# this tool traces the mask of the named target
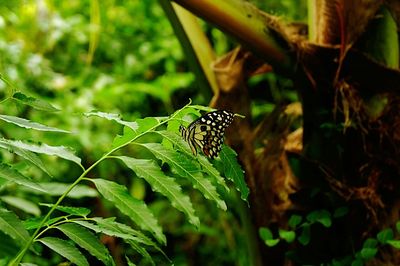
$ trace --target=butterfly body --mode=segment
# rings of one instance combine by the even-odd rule
[[[222,110],[218,110],[213,112],[207,113],[191,123],[187,128],[180,126],[180,132],[183,138],[189,145],[194,155],[197,155],[197,151],[196,146],[200,148],[207,157],[212,158],[217,157],[222,147],[224,134],[225,130],[233,121],[234,113],[228,111]]]

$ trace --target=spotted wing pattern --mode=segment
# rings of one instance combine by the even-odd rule
[[[212,158],[217,157],[222,147],[225,129],[232,123],[234,115],[231,111],[219,110],[217,111],[211,112],[204,115],[193,122],[186,129],[181,125],[180,131],[184,140],[188,142],[191,149],[195,156],[197,152],[196,146],[200,148],[207,157]]]

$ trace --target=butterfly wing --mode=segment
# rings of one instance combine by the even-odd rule
[[[228,111],[222,110],[218,110],[220,111],[211,112],[204,115],[188,126],[189,136],[188,141],[190,146],[190,141],[194,142],[198,147],[202,149],[203,153],[208,157],[213,158],[217,157],[222,147],[224,134],[225,130],[233,121],[234,113]]]

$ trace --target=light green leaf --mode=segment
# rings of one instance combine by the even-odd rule
[[[54,251],[67,259],[71,262],[74,263],[79,266],[89,266],[89,264],[86,259],[82,254],[74,245],[67,241],[58,238],[52,237],[46,237],[36,240],[42,243]]]
[[[197,227],[201,226],[200,225],[200,220],[196,215],[189,197],[183,193],[181,187],[176,183],[174,179],[165,175],[161,170],[158,164],[154,160],[137,159],[124,156],[116,157],[123,161],[125,165],[134,171],[138,177],[145,179],[151,186],[153,190],[162,194],[168,198],[173,206],[184,213],[188,216],[190,222]]]
[[[56,208],[57,210],[73,215],[81,216],[85,217],[90,214],[91,210],[86,208],[81,207],[77,207],[63,206],[58,205]],[[50,208],[54,206],[54,204],[50,204],[40,203],[41,206],[45,206]]]
[[[216,188],[209,180],[205,178],[200,171],[198,166],[192,161],[182,154],[178,152],[168,149],[158,143],[147,143],[145,144],[137,144],[143,146],[147,148],[155,157],[169,164],[174,172],[179,175],[190,180],[195,188],[199,190],[203,194],[205,198],[215,201],[217,204],[217,206],[223,210],[227,210],[226,203],[222,200],[221,200]]]
[[[130,142],[141,134],[149,130],[154,127],[160,123],[160,120],[154,117],[149,117],[142,119],[138,119],[133,122],[130,123],[132,123],[132,127],[124,127],[124,131],[122,136],[118,135],[114,140],[112,146],[113,147],[118,147],[125,144]]]
[[[227,191],[229,191],[229,189],[225,182],[225,181],[221,176],[219,172],[215,168],[204,156],[196,156],[197,160],[201,166],[202,170],[212,178]],[[163,138],[167,140],[180,150],[189,156],[192,156],[192,153],[187,143],[179,136],[176,133],[168,131],[156,131],[156,133],[160,134]]]
[[[118,209],[129,217],[143,229],[152,232],[153,234],[160,243],[166,243],[166,239],[162,232],[162,230],[157,221],[153,215],[144,202],[136,199],[131,196],[128,192],[127,188],[114,182],[102,179],[90,179],[96,186],[101,195],[108,200],[115,204]]]
[[[79,165],[81,165],[81,159],[75,155],[71,149],[63,146],[50,146],[46,144],[38,145],[36,144],[23,142],[18,140],[18,141],[2,139],[0,139],[3,142],[5,142],[11,146],[37,153],[49,155],[53,155],[64,159],[72,161],[78,164]]]
[[[318,222],[325,226],[326,227],[330,227],[332,223],[331,216],[331,215],[327,210],[321,209],[323,210],[317,210],[313,211],[307,215],[307,220],[313,223],[314,222]]]
[[[0,230],[8,235],[12,238],[21,246],[25,245],[26,242],[28,242],[30,237],[28,232],[24,227],[22,223],[18,217],[12,212],[5,209],[0,208]]]
[[[67,133],[71,133],[68,131],[48,126],[35,122],[33,122],[29,120],[14,116],[2,115],[0,115],[0,119],[6,122],[14,124],[20,127],[42,131],[54,132]]]
[[[387,243],[388,244],[397,249],[400,249],[400,240],[388,240]]]
[[[246,201],[250,192],[245,180],[243,171],[237,160],[237,155],[235,151],[224,144],[219,156],[223,164],[224,173],[226,177],[234,183],[236,188],[241,194],[241,198]]]
[[[131,122],[122,120],[120,114],[106,113],[98,111],[93,111],[91,112],[84,113],[85,116],[95,116],[107,119],[108,120],[112,120],[120,124],[128,127],[135,131],[136,130],[137,130],[139,126],[137,122]]]
[[[8,142],[3,139],[0,139],[0,148],[1,148],[5,149],[22,157],[30,162],[35,165],[51,177],[53,177],[52,176],[46,168],[44,164],[40,158],[34,153],[27,150],[21,149],[8,143]]]
[[[183,121],[186,125],[193,121],[192,115],[195,115],[196,117],[200,117],[201,115],[199,111],[191,107],[186,107],[188,108],[181,109],[176,111],[173,115],[176,119],[168,121],[167,131],[172,132],[179,132],[179,128]]]
[[[77,184],[68,194],[67,197],[77,199],[85,197],[97,197],[98,195],[97,190],[86,185]],[[71,184],[52,182],[46,182],[44,183],[40,183],[40,185],[44,190],[48,194],[52,196],[60,196],[69,188]],[[37,189],[36,191],[33,190],[29,192],[32,192],[38,194],[38,193]]]
[[[378,241],[384,244],[388,242],[389,240],[393,240],[394,237],[393,230],[390,228],[380,231],[377,235],[377,237]]]
[[[296,233],[293,231],[289,231],[281,229],[279,229],[279,236],[287,242],[290,243],[294,241],[296,236]]]
[[[262,226],[259,230],[259,234],[261,238],[268,247],[272,247],[276,245],[280,242],[280,239],[274,239],[272,233],[269,228],[263,227]]]
[[[66,223],[55,227],[61,231],[73,241],[78,245],[88,251],[91,255],[95,257],[101,261],[106,265],[113,265],[111,257],[108,250],[99,240],[94,234],[85,228],[79,225],[71,223]]]
[[[35,190],[36,190],[47,193],[47,191],[43,189],[43,187],[37,183],[36,183],[27,177],[23,175],[15,169],[5,164],[0,164],[0,177],[9,181],[14,182],[20,185],[31,188]]]
[[[52,105],[47,102],[44,101],[30,96],[28,96],[21,92],[15,92],[12,97],[14,99],[26,105],[28,105],[38,110],[46,111],[51,112],[56,112],[60,110],[56,108]]]
[[[39,208],[36,204],[31,201],[25,200],[25,199],[13,196],[2,196],[0,199],[4,202],[27,213],[37,216],[38,216],[42,213],[41,212]]]

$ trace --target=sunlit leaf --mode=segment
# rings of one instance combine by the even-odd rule
[[[0,119],[6,122],[11,123],[24,128],[37,130],[42,131],[54,132],[67,133],[71,133],[68,131],[48,126],[35,122],[33,122],[29,120],[14,116],[2,115],[0,115]]]
[[[12,98],[18,101],[23,104],[28,105],[36,109],[49,112],[56,112],[60,110],[56,108],[49,103],[39,99],[29,96],[28,96],[21,92],[15,92],[12,96]]]
[[[94,234],[85,228],[77,224],[69,223],[65,223],[55,227],[61,231],[73,241],[78,245],[88,251],[91,255],[95,257],[101,261],[106,265],[113,265],[111,257],[108,250],[99,240]]]
[[[118,147],[125,144],[130,142],[144,132],[145,132],[159,124],[159,120],[156,118],[152,117],[148,117],[143,119],[138,119],[133,122],[131,122],[131,127],[124,127],[123,135],[121,137],[120,135],[115,138],[113,142],[113,147]]]
[[[264,242],[268,247],[272,247],[276,245],[280,242],[280,239],[274,239],[272,233],[269,228],[263,227],[262,226],[259,230],[259,234],[261,238],[262,238]]]
[[[67,195],[67,197],[77,199],[85,197],[97,197],[98,195],[97,191],[93,188],[86,185],[77,184]],[[54,196],[60,196],[69,188],[71,184],[52,182],[43,182],[45,183],[40,183],[40,185],[46,193],[47,194]],[[33,191],[33,190],[29,192],[38,193],[40,192],[38,191]]]
[[[6,179],[7,180],[32,189],[47,193],[47,191],[39,184],[33,181],[27,177],[23,175],[15,169],[5,164],[0,164],[0,178]]]
[[[34,203],[25,199],[19,197],[11,196],[1,196],[0,199],[4,202],[27,213],[37,216],[38,216],[42,213],[41,212],[38,206]]]
[[[88,266],[89,264],[86,259],[82,254],[74,245],[67,241],[58,238],[52,237],[45,237],[37,240],[38,241],[42,243],[57,253],[79,266]]]
[[[388,244],[397,249],[400,249],[400,240],[388,240],[387,243]]]
[[[96,186],[102,196],[108,200],[115,204],[118,209],[129,217],[137,224],[143,229],[152,232],[158,241],[165,244],[166,240],[165,235],[163,235],[162,230],[153,215],[144,202],[136,199],[131,196],[128,192],[127,188],[114,182],[102,179],[90,179]]]
[[[14,147],[15,147],[33,152],[43,154],[49,155],[53,155],[64,159],[72,161],[78,164],[79,165],[81,165],[81,159],[75,155],[71,149],[63,146],[50,146],[46,144],[39,145],[32,143],[23,142],[18,140],[16,141],[12,140],[0,139],[1,141],[6,143]]]
[[[148,149],[157,158],[169,164],[174,172],[179,175],[190,180],[195,188],[199,190],[203,194],[206,199],[212,200],[216,202],[218,207],[224,210],[227,210],[226,204],[219,196],[215,186],[207,179],[202,175],[198,166],[192,161],[182,154],[172,150],[166,148],[158,143],[148,143],[144,144],[140,144]]]
[[[241,194],[242,199],[247,201],[248,196],[250,192],[245,180],[243,171],[237,160],[237,155],[235,151],[224,144],[219,156],[223,164],[224,173],[226,177],[234,183],[236,188]]]
[[[134,171],[138,177],[140,177],[144,179],[150,184],[154,191],[158,192],[166,196],[170,200],[172,205],[176,208],[184,213],[188,216],[190,222],[197,227],[199,227],[200,223],[199,219],[196,215],[189,197],[183,193],[181,187],[176,183],[174,179],[165,175],[155,161],[151,160],[139,159],[132,158],[124,156],[116,157],[123,161],[125,165]]]
[[[35,165],[51,177],[53,176],[49,173],[49,172],[40,158],[34,153],[20,148],[8,143],[6,139],[6,142],[4,139],[0,139],[0,148],[6,149],[8,151],[16,154],[22,157],[30,162]]]
[[[281,229],[279,229],[279,236],[287,242],[290,243],[294,241],[296,236],[296,233],[293,231],[289,231]]]
[[[25,245],[25,243],[29,241],[29,237],[30,237],[28,232],[24,227],[21,221],[20,220],[13,212],[0,208],[0,230],[8,235],[12,238],[21,246]]]
[[[139,126],[137,122],[131,122],[122,120],[119,114],[107,113],[97,111],[94,111],[90,112],[84,113],[84,115],[89,116],[95,116],[107,119],[108,120],[112,120],[120,124],[128,127],[135,131],[136,129],[137,131]]]

